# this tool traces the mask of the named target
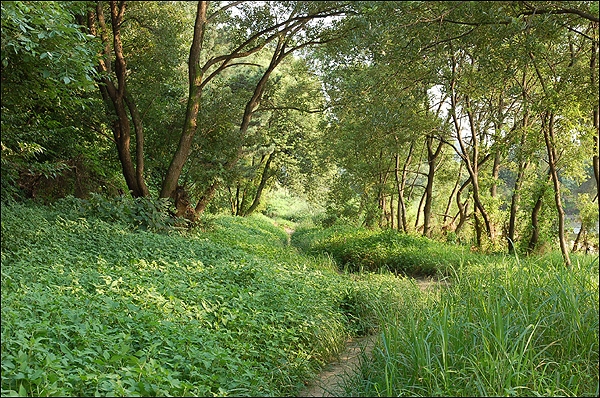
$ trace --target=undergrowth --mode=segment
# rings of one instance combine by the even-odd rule
[[[53,207],[25,204],[2,205],[1,273],[2,305],[1,311],[2,395],[125,396],[277,396],[294,394],[327,361],[339,352],[347,336],[372,330],[375,317],[372,303],[379,292],[405,282],[385,277],[369,284],[370,290],[362,290],[363,279],[347,279],[336,272],[334,264],[325,257],[305,257],[286,245],[286,234],[263,215],[246,218],[218,216],[210,220],[210,228],[179,231],[165,228],[161,233],[129,228],[125,223],[107,221],[104,215],[82,212],[76,200],[70,199]]]
[[[572,269],[567,269],[559,256],[522,260],[507,258],[493,263],[483,263],[457,268],[450,279],[450,284],[437,290],[437,294],[424,294],[398,311],[381,308],[379,323],[382,327],[373,358],[364,362],[360,372],[347,380],[347,387],[352,396],[599,396],[598,351],[599,326],[598,310],[598,258],[578,257]]]
[[[2,395],[123,396],[294,396],[321,367],[339,353],[348,337],[376,333],[379,337],[373,357],[364,362],[358,374],[346,380],[348,396],[513,396],[545,395],[598,396],[598,258],[575,256],[573,269],[566,269],[559,254],[525,259],[478,255],[462,248],[388,231],[374,231],[337,226],[325,229],[299,228],[292,236],[292,246],[283,228],[261,214],[246,218],[223,216],[208,216],[195,228],[179,228],[162,219],[161,207],[139,202],[132,212],[117,202],[92,210],[88,203],[69,198],[47,208],[33,203],[2,205],[1,230],[1,313]],[[412,279],[398,274],[443,276],[447,285],[422,292]]]
[[[352,272],[359,272],[364,271],[375,272],[388,271],[397,274],[415,276],[424,276],[445,275],[451,267],[457,267],[461,264],[484,261],[495,261],[494,256],[482,256],[471,252],[465,247],[435,241],[423,237],[400,233],[393,230],[374,230],[343,225],[338,225],[323,229],[316,227],[298,229],[292,238],[292,243],[306,252],[316,254],[328,254],[335,260],[340,268]]]

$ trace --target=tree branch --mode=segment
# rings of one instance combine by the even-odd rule
[[[274,110],[294,110],[305,113],[321,113],[330,108],[332,107],[330,106],[320,109],[316,109],[312,110],[304,109],[298,107],[290,106],[283,106],[279,107],[277,106],[274,106],[270,107],[262,107],[258,108],[255,112],[267,111]]]
[[[565,14],[574,14],[585,19],[595,22],[600,22],[600,19],[594,15],[593,15],[581,10],[572,8],[545,9],[538,9],[524,1],[523,3],[530,11],[524,11],[519,13],[519,15],[529,15],[550,14],[554,15]]]
[[[208,23],[220,13],[232,7],[234,7],[240,4],[246,2],[244,1],[237,1],[230,3],[222,7],[210,15],[206,20]]]

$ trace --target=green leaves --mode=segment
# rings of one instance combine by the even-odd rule
[[[360,329],[348,320],[355,320],[368,311],[367,299],[336,273],[331,264],[301,256],[286,244],[286,233],[264,216],[213,218],[211,232],[192,230],[181,233],[172,230],[162,234],[132,229],[121,222],[137,213],[126,211],[125,200],[113,202],[92,197],[87,203],[70,198],[51,208],[34,205],[2,205],[2,394],[55,395],[115,395],[119,396],[192,395],[293,395],[296,387],[334,352],[350,331]],[[352,306],[343,305],[348,290],[353,292]]]

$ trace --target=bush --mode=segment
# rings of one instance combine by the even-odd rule
[[[57,201],[53,207],[58,210],[74,210],[78,217],[99,219],[108,222],[130,227],[130,228],[155,232],[164,232],[172,228],[176,223],[182,221],[176,219],[171,211],[171,204],[167,198],[156,198],[144,197],[134,198],[121,196],[113,198],[107,198],[99,194],[93,193],[89,199],[78,199],[71,196]]]

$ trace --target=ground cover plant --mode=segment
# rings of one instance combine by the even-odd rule
[[[442,275],[447,274],[451,267],[458,267],[464,263],[481,261],[482,257],[475,253],[471,253],[468,247],[435,241],[424,237],[401,233],[387,229],[383,230],[379,229],[358,228],[351,226],[337,224],[328,228],[312,227],[301,228],[297,230],[292,239],[293,243],[307,253],[330,255],[341,268],[352,272],[361,271],[370,271],[375,272],[383,270],[399,274],[415,276],[432,276],[438,274]]]
[[[2,310],[2,395],[115,395],[119,396],[190,395],[204,396],[221,395],[272,396],[291,395],[339,350],[349,335],[372,330],[375,317],[371,303],[383,298],[382,292],[413,289],[411,282],[388,277],[344,278],[326,258],[305,257],[286,244],[286,233],[262,215],[247,218],[216,216],[202,230],[153,232],[117,222],[109,222],[82,212],[76,200],[70,199],[48,208],[30,203],[2,205]]]
[[[522,260],[506,258],[502,261],[484,262],[457,269],[448,286],[443,287],[435,294],[424,294],[399,311],[381,311],[381,335],[372,360],[364,362],[359,374],[347,381],[347,387],[352,396],[599,396],[598,347],[598,257],[577,257],[572,270],[566,268],[558,252],[552,257]]]

